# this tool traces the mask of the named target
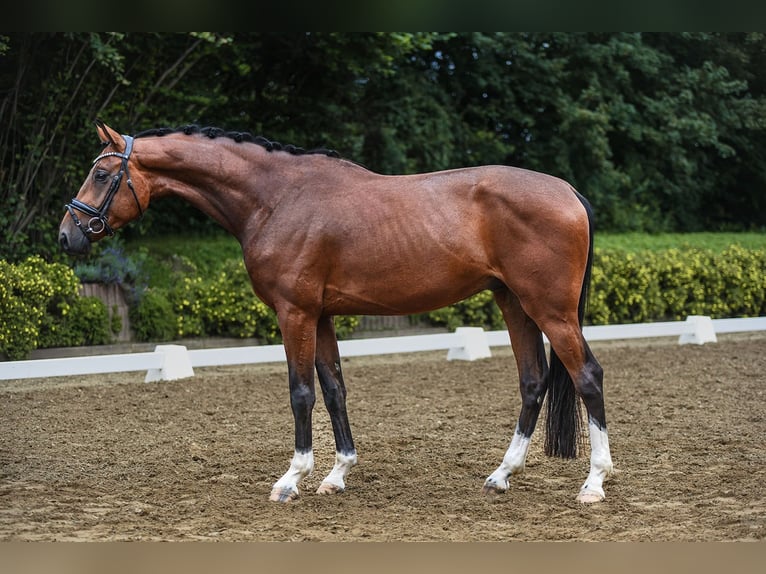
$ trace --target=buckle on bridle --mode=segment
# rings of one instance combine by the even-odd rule
[[[74,198],[70,203],[65,206],[71,217],[74,223],[90,241],[90,235],[100,233],[105,231],[108,236],[113,236],[114,232],[108,224],[107,218],[89,205],[83,203]],[[75,210],[91,216],[87,223],[87,228],[83,224]]]

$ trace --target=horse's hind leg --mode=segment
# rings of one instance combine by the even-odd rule
[[[548,369],[541,331],[528,315],[522,309],[518,299],[509,289],[505,288],[494,292],[496,302],[500,308],[508,328],[517,365],[522,403],[521,410],[512,440],[499,467],[486,479],[483,489],[484,494],[495,494],[507,491],[509,476],[523,472],[530,442],[547,388],[546,376]]]
[[[577,391],[582,398],[588,412],[589,435],[591,448],[590,471],[578,494],[578,500],[583,503],[599,502],[605,498],[603,483],[613,472],[613,468],[607,432],[603,394],[603,370],[583,338],[586,360],[579,378],[575,379]]]
[[[613,472],[613,467],[608,440],[603,393],[603,370],[589,348],[575,317],[567,322],[554,321],[544,323],[543,328],[551,342],[551,346],[564,365],[579,395],[587,408],[591,451],[589,475],[580,490],[577,498],[580,502],[587,503],[599,502],[605,498],[603,483]]]
[[[322,316],[319,321],[317,333],[316,359],[315,363],[325,404],[330,416],[336,447],[336,458],[334,467],[318,488],[317,494],[329,494],[342,492],[345,488],[345,479],[349,471],[358,462],[346,410],[346,391],[343,379],[336,335],[332,316]]]

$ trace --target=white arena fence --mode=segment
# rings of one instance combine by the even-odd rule
[[[118,372],[147,371],[145,381],[172,380],[194,376],[194,367],[202,367],[277,362],[286,361],[283,345],[250,346],[227,348],[188,350],[185,346],[163,344],[148,352],[5,362],[0,362],[0,380],[54,377]],[[477,327],[460,327],[453,333],[346,340],[338,342],[341,357],[448,350],[447,360],[474,360],[491,356],[491,347],[510,346],[508,331],[486,331]],[[589,341],[616,340],[678,336],[678,344],[702,344],[716,341],[716,334],[766,330],[766,317],[712,320],[709,316],[690,316],[683,321],[597,326],[584,326],[584,337]]]

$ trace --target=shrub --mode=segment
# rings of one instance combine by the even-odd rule
[[[110,311],[102,301],[96,297],[88,296],[77,296],[60,306],[60,311],[67,310],[59,315],[51,312],[44,316],[41,327],[38,348],[69,346],[98,345],[107,344],[113,341],[114,335],[121,330],[121,320],[115,309]]]
[[[91,255],[88,260],[75,263],[74,268],[75,275],[84,283],[118,284],[122,287],[129,304],[133,305],[137,304],[148,285],[147,274],[143,271],[147,253],[143,251],[127,256],[119,244],[107,247]]]
[[[175,337],[217,336],[239,338],[256,338],[263,343],[274,343],[282,341],[276,316],[272,310],[255,296],[242,260],[229,260],[223,264],[220,270],[208,277],[179,275],[174,285],[165,292],[175,318]],[[358,316],[335,317],[336,332],[339,338],[348,337],[359,324]],[[144,321],[145,317],[139,317],[139,321]]]
[[[275,342],[281,340],[275,314],[254,295],[248,275],[241,260],[225,262],[220,271],[209,277],[183,277],[169,293],[169,298],[177,318],[176,333],[177,337],[218,336],[242,338],[255,337],[264,342]]]
[[[120,320],[116,314],[111,316],[105,305],[97,298],[78,296],[79,282],[71,268],[59,263],[48,264],[38,256],[32,256],[16,265],[0,260],[0,350],[7,358],[15,360],[25,358],[35,348],[42,347],[106,343],[110,341],[114,333],[119,332]]]
[[[766,315],[766,250],[745,248],[735,245],[718,252],[698,248],[630,251],[622,249],[595,249],[590,295],[585,316],[585,323],[596,325],[674,320],[681,320],[690,315],[708,315],[714,318],[758,316]],[[443,325],[451,330],[461,325],[480,326],[489,329],[505,329],[499,309],[493,304],[491,293],[484,291],[460,303],[425,314],[426,319],[434,325]]]
[[[675,320],[680,320],[689,315],[708,315],[714,318],[755,316],[766,315],[766,251],[761,249],[750,250],[734,245],[720,252],[700,249],[669,249],[661,251],[640,251],[633,254],[618,250],[596,250],[587,321],[593,324],[604,324]]]
[[[139,341],[155,341],[159,342],[171,340],[176,336],[176,316],[172,305],[168,299],[166,291],[161,289],[148,289],[143,294],[139,301],[129,308],[129,316],[134,337]]]
[[[471,326],[482,327],[489,330],[496,330],[505,328],[502,316],[494,301],[494,297],[490,291],[482,291],[474,296],[447,307],[425,314],[425,319],[433,325],[444,326],[451,331],[461,326]]]
[[[663,314],[663,306],[656,274],[657,256],[655,252],[643,251],[635,253],[597,250],[594,256],[594,266],[589,300],[586,309],[586,320],[591,323],[603,324],[644,322],[661,318]]]
[[[338,316],[334,317],[334,321],[336,332],[337,339],[344,339],[349,338],[352,333],[356,330],[360,323],[360,317],[357,315],[347,315],[343,316]]]

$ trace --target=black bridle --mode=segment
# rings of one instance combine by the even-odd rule
[[[121,164],[119,172],[113,178],[104,200],[99,208],[94,207],[74,198],[65,206],[74,222],[87,238],[91,241],[91,236],[103,232],[110,236],[114,236],[114,231],[108,223],[108,212],[114,197],[119,189],[122,181],[123,175],[127,176],[126,182],[135,200],[139,210],[139,217],[143,215],[143,210],[133,186],[128,167],[128,162],[133,146],[133,137],[124,135],[125,145],[126,145],[124,153],[116,152],[108,152],[99,156],[93,161],[93,165],[103,158],[113,156],[121,158]],[[75,212],[75,209],[90,218],[85,228]]]

